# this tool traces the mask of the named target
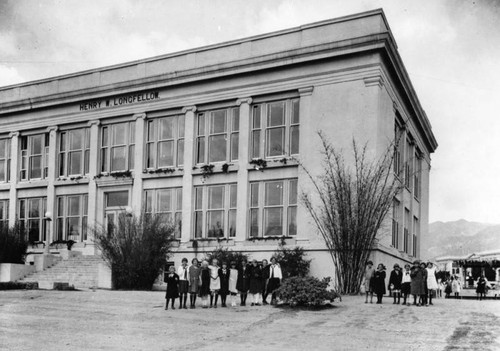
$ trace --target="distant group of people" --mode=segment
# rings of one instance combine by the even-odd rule
[[[418,306],[426,306],[433,305],[432,300],[433,296],[438,289],[438,285],[436,275],[436,269],[432,262],[422,262],[415,260],[412,266],[406,264],[403,271],[398,264],[394,264],[393,269],[390,274],[388,288],[391,292],[394,300],[393,304],[400,304],[403,296],[403,305],[410,305],[410,295],[413,295],[413,305]],[[382,304],[383,297],[386,293],[386,286],[385,282],[386,276],[386,267],[381,263],[374,270],[373,261],[368,261],[366,266],[365,273],[364,287],[366,294],[365,304],[370,296],[370,303],[373,303],[373,295],[375,294],[377,298],[376,304]]]
[[[460,278],[456,276],[451,276],[443,283],[444,287],[445,297],[450,299],[452,293],[454,298],[460,298],[460,293],[462,288],[462,284]],[[478,300],[482,300],[485,298],[489,288],[491,288],[491,286],[486,278],[484,274],[481,274],[476,283],[476,295]],[[469,286],[473,287],[474,281],[471,276],[470,278],[472,281]]]
[[[201,261],[201,266],[198,258],[193,258],[189,267],[187,258],[183,258],[180,267],[176,270],[174,266],[170,266],[165,281],[167,285],[165,298],[166,302],[165,309],[168,310],[170,303],[173,310],[174,308],[175,299],[179,298],[179,308],[187,309],[187,294],[190,298],[190,308],[195,309],[197,297],[201,298],[203,308],[217,308],[219,296],[221,301],[221,307],[227,307],[227,296],[230,296],[230,302],[232,307],[236,306],[236,296],[240,294],[240,306],[245,306],[248,295],[250,294],[251,306],[267,305],[267,298],[271,294],[271,304],[276,304],[276,290],[280,285],[282,274],[280,266],[273,257],[270,264],[264,259],[260,265],[255,258],[250,265],[245,259],[239,267],[235,261],[227,262],[222,262],[220,267],[218,260],[214,258],[210,263],[206,260]]]

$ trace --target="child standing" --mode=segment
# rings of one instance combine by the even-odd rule
[[[478,280],[476,289],[477,297],[480,301],[485,297],[487,285],[487,281],[483,273],[480,278]]]
[[[432,300],[433,295],[435,294],[437,295],[438,286],[436,276],[436,268],[433,264],[432,262],[428,262],[427,265],[426,272],[427,270],[427,279],[426,283],[427,287],[427,293],[428,303],[429,305],[433,305]]]
[[[246,306],[246,302],[249,286],[249,268],[248,263],[246,259],[242,259],[241,267],[238,273],[237,288],[240,294],[240,306]]]
[[[269,279],[268,283],[267,292],[268,294],[272,294],[271,302],[271,306],[276,304],[276,292],[275,292],[280,286],[281,281],[282,277],[282,273],[280,265],[277,262],[275,257],[271,257],[271,265],[269,269]]]
[[[459,276],[455,276],[453,280],[452,281],[452,292],[454,293],[454,297],[458,299],[460,297],[461,287],[461,283],[458,277]]]
[[[201,270],[199,266],[199,261],[195,258],[192,259],[192,264],[189,268],[188,274],[189,282],[190,304],[190,308],[193,309],[195,308],[196,298],[199,291],[200,281],[200,274]]]
[[[368,295],[370,295],[370,303],[372,303],[373,298],[373,294],[372,283],[371,281],[375,272],[372,261],[368,261],[366,265],[365,271],[365,275],[364,280],[366,296],[365,303],[368,303]]]
[[[262,295],[263,305],[267,305],[268,304],[267,299],[268,294],[270,293],[268,290],[268,283],[270,275],[270,267],[267,260],[263,258],[262,263]]]
[[[377,269],[374,274],[373,278],[374,282],[373,285],[374,293],[376,294],[377,298],[377,304],[382,304],[382,300],[383,296],[386,292],[385,283],[386,274],[385,270],[385,266],[381,263],[377,266]]]
[[[230,272],[228,268],[227,269],[227,264],[226,262],[222,262],[222,268],[219,269],[218,274],[218,275],[220,279],[220,287],[219,294],[221,297],[221,307],[226,307],[226,300],[227,296],[229,293],[229,280]]]
[[[168,310],[168,306],[171,298],[172,301],[171,304],[171,308],[175,310],[174,304],[175,300],[178,296],[179,295],[178,291],[178,287],[179,277],[175,272],[175,268],[174,266],[170,266],[169,268],[169,272],[165,280],[167,286],[165,298],[166,298],[166,303],[165,310]]]
[[[252,296],[252,301],[251,306],[260,306],[260,301],[262,290],[262,270],[258,263],[256,259],[253,259],[252,264],[250,268],[249,281],[249,292]]]
[[[409,306],[410,304],[408,300],[408,305],[407,303],[407,299],[411,291],[411,283],[410,270],[410,266],[411,265],[407,264],[404,266],[405,270],[402,276],[401,292],[403,295],[403,305],[407,305]]]
[[[202,300],[202,307],[204,308],[208,308],[208,297],[210,294],[210,284],[211,278],[207,260],[203,260],[200,272],[200,279],[201,283],[200,285],[199,294]]]
[[[179,308],[182,309],[182,308],[187,309],[186,305],[187,299],[187,295],[189,288],[189,275],[188,268],[187,266],[188,262],[187,258],[183,258],[181,262],[182,262],[180,268],[179,266],[178,271],[177,273],[179,277]]]
[[[397,263],[392,267],[394,268],[390,275],[389,284],[389,288],[392,292],[394,300],[393,304],[400,304],[401,292],[402,277],[402,273],[398,264]]]
[[[235,261],[232,261],[230,265],[231,266],[230,270],[229,281],[228,289],[231,296],[231,306],[234,307],[236,306],[236,301],[235,301],[237,293],[237,292],[238,270],[237,270]]]
[[[209,267],[211,280],[210,281],[210,308],[215,307],[213,308],[217,308],[218,298],[220,287],[219,268],[218,264],[218,260],[214,258],[213,260],[212,258],[212,263]],[[213,304],[214,300],[214,296],[215,298],[215,304]]]

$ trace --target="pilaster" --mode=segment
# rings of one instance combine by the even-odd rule
[[[18,156],[19,148],[19,132],[12,132],[8,135],[11,139],[10,148],[11,157],[10,176],[9,206],[9,227],[14,226],[16,220],[17,198],[17,190],[16,186],[18,181],[18,168],[19,154]]]
[[[181,241],[186,242],[190,240],[193,226],[192,220],[193,204],[193,194],[192,196],[193,186],[192,171],[193,163],[195,119],[196,106],[189,106],[183,108],[182,112],[185,114],[184,159],[183,187],[182,188],[182,224]]]
[[[50,211],[52,214],[52,219],[56,218],[55,217],[55,187],[54,185],[56,172],[57,162],[57,126],[53,126],[46,128],[49,133],[49,146],[48,165],[47,206],[47,211]],[[50,221],[46,221],[47,229],[47,246],[54,240],[55,220],[48,220]]]
[[[97,220],[96,216],[97,202],[97,186],[94,178],[99,172],[99,161],[98,157],[99,153],[99,120],[88,121],[88,125],[90,128],[90,148],[89,167],[89,171],[88,178],[89,176],[88,193],[88,228],[93,228]],[[93,240],[93,235],[91,230],[88,230],[87,235],[87,241],[92,242]]]
[[[143,183],[142,174],[143,166],[144,144],[145,139],[144,135],[146,120],[145,122],[146,117],[145,113],[133,115],[136,121],[135,126],[135,145],[133,177],[134,179],[132,194],[132,199],[131,206],[134,212],[138,216],[140,216],[142,208],[142,201]]]

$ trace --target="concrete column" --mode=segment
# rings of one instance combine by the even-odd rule
[[[299,158],[306,169],[311,170],[315,168],[315,162],[322,162],[317,158],[312,155],[319,155],[318,148],[320,148],[319,139],[316,133],[318,127],[310,122],[314,119],[311,116],[311,106],[313,86],[299,89],[300,98],[299,113],[300,124],[299,147]],[[299,202],[297,209],[297,239],[304,239],[311,238],[311,226],[314,225],[306,208]],[[299,199],[302,191],[312,194],[314,199],[315,195],[315,191],[309,178],[305,171],[299,166],[298,172],[299,184],[297,191]]]
[[[142,209],[142,204],[143,182],[142,175],[143,167],[144,143],[145,137],[144,139],[145,124],[146,114],[144,113],[134,115],[135,121],[135,145],[134,164],[133,175],[134,181],[132,193],[132,199],[130,205],[132,207],[133,211],[136,216],[140,216]]]
[[[248,219],[249,215],[248,211],[249,185],[249,179],[247,167],[249,163],[250,128],[251,112],[251,108],[252,98],[242,98],[237,100],[240,109],[239,112],[240,119],[239,130],[239,144],[238,163],[239,165],[237,179],[237,213],[236,236],[236,241],[245,241],[248,233]]]
[[[19,173],[18,174],[19,150],[19,132],[12,132],[9,136],[11,139],[10,151],[11,155],[10,176],[10,181],[9,204],[9,227],[14,226],[16,219],[17,197],[17,185]]]
[[[55,221],[53,220],[56,216],[55,215],[55,191],[54,182],[56,177],[57,157],[57,126],[52,126],[47,128],[47,130],[49,133],[49,144],[48,167],[48,172],[47,199],[47,212],[51,212],[52,215],[50,219],[46,221],[47,239],[47,244],[46,249],[48,246],[54,239]]]
[[[182,221],[181,242],[188,242],[192,237],[192,226],[193,228],[192,218],[194,205],[192,196],[193,186],[192,172],[194,153],[194,148],[195,118],[196,106],[184,107],[182,111],[185,115],[185,128],[184,151],[184,168],[182,194]]]
[[[96,222],[97,196],[97,185],[94,177],[100,173],[99,170],[100,168],[98,163],[99,161],[98,154],[99,156],[99,120],[88,121],[88,125],[90,128],[90,147],[89,168],[89,172],[88,176],[89,180],[88,189],[88,228],[93,228]],[[87,241],[92,243],[93,237],[92,230],[87,230]]]

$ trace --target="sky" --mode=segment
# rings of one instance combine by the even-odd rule
[[[500,1],[494,0],[295,0],[185,0],[174,1],[100,0],[0,0],[0,87],[53,76],[130,61],[245,37],[379,8],[383,8],[398,46],[399,51],[421,103],[432,125],[439,147],[432,155],[430,197],[430,221],[451,221],[461,219],[490,223],[500,223],[500,96]]]

